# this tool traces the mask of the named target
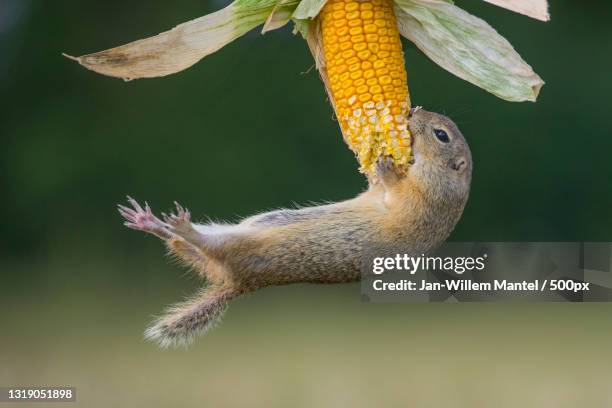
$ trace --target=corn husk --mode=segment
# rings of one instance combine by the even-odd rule
[[[293,19],[296,30],[308,40],[309,32],[326,0],[236,0],[224,9],[179,25],[173,29],[158,35],[99,52],[78,57],[71,57],[87,68],[102,74],[127,80],[165,76],[185,69],[261,24],[264,33],[281,27]],[[520,56],[506,40],[484,21],[474,16],[445,0],[394,0],[399,31],[438,65],[461,78],[472,83],[501,98],[510,101],[535,101],[544,82]],[[498,5],[545,21],[548,17],[546,0],[485,0]]]
[[[470,14],[450,3],[442,0],[396,0],[396,12],[400,33],[411,41],[432,60],[443,68],[457,76],[505,100],[517,102],[524,101],[535,101],[544,82],[520,56],[508,41],[483,20]]]
[[[206,56],[218,50],[266,21],[274,11],[279,12],[278,0],[237,0],[225,8],[215,12],[179,25],[172,29],[157,35],[103,51],[78,57],[71,57],[87,68],[101,74],[125,79],[148,78],[164,76],[181,71],[193,65]],[[268,29],[277,28],[283,25],[283,14],[278,14],[270,19]],[[285,24],[292,13],[286,14],[287,8],[296,7],[298,0],[284,2],[280,7],[280,11],[286,13]]]

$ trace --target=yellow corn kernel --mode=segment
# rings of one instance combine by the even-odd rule
[[[391,156],[396,165],[403,166],[408,164],[411,159],[410,133],[406,125],[407,115],[410,108],[406,73],[402,48],[391,0],[328,0],[320,13],[324,55],[328,65],[328,74],[331,85],[331,94],[342,131],[351,149],[356,153],[363,172],[373,176],[377,159],[382,156]]]

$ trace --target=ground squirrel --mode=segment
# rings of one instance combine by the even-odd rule
[[[127,227],[154,234],[164,240],[170,251],[196,269],[207,281],[207,286],[193,299],[174,307],[147,330],[146,336],[165,345],[184,342],[210,327],[221,315],[230,301],[240,295],[267,286],[302,282],[319,283],[339,283],[359,280],[364,253],[373,248],[393,248],[409,255],[419,256],[434,249],[446,239],[459,219],[468,198],[472,171],[471,153],[465,139],[454,123],[445,116],[416,108],[410,112],[409,125],[413,138],[414,159],[406,171],[399,172],[388,158],[377,161],[377,180],[370,180],[369,189],[349,201],[296,209],[281,209],[247,218],[238,224],[193,224],[190,220],[190,213],[176,202],[176,214],[163,215],[163,221],[155,216],[147,204],[143,207],[129,197],[131,208],[118,206]]]

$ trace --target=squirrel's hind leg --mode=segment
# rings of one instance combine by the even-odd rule
[[[234,237],[244,232],[244,227],[233,225],[196,225],[192,224],[190,212],[175,202],[176,213],[166,214],[162,213],[163,221],[156,217],[147,203],[143,207],[132,198],[128,197],[131,208],[122,205],[118,206],[119,213],[127,220],[124,224],[129,228],[150,233],[166,241],[171,251],[176,252],[179,257],[183,258],[189,262],[201,260],[206,257],[215,258],[222,258],[226,252],[227,242],[232,242]]]
[[[201,269],[203,264],[206,260],[205,256],[199,251],[197,247],[188,242],[181,236],[175,232],[172,225],[176,216],[169,222],[165,222],[156,217],[147,202],[143,208],[136,200],[128,196],[128,200],[132,208],[121,205],[118,206],[119,213],[126,219],[125,225],[129,228],[146,232],[153,234],[165,241],[169,250],[180,259],[196,269]],[[177,209],[180,208],[179,215],[188,217],[189,213],[184,211],[177,203]]]
[[[171,231],[196,247],[202,247],[205,243],[204,237],[197,231],[196,231],[191,222],[191,215],[189,210],[185,209],[177,202],[175,202],[176,212],[168,214],[162,213],[163,218],[166,224],[168,224]]]
[[[171,255],[173,255],[188,266],[198,271],[205,276],[205,269],[207,258],[198,248],[179,237],[165,241]]]
[[[203,253],[207,257],[218,258],[222,256],[224,245],[230,236],[229,231],[235,231],[236,226],[228,225],[221,226],[215,225],[196,225],[191,222],[191,216],[189,211],[175,201],[176,210],[176,214],[162,214],[165,222],[169,227],[170,231],[180,237]]]

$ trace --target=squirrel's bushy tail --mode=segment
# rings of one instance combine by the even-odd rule
[[[231,300],[238,296],[239,292],[231,288],[224,288],[212,285],[202,290],[197,296],[190,300],[173,306],[151,326],[145,332],[145,339],[156,341],[163,347],[178,345],[187,345],[198,334],[207,331],[220,319]]]

